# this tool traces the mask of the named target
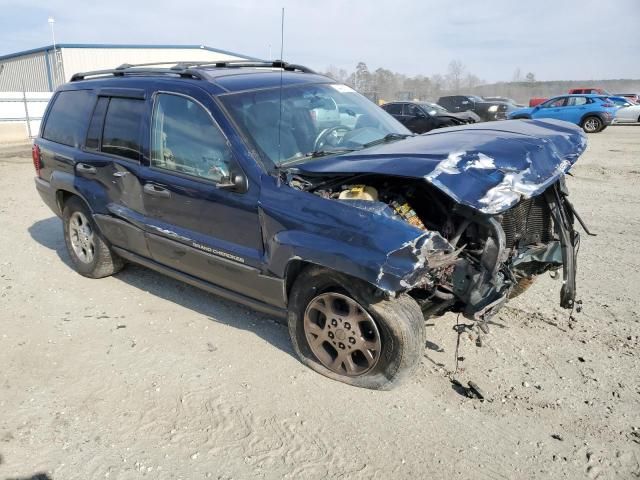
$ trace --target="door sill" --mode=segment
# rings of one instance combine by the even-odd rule
[[[113,251],[126,260],[143,266],[206,291],[213,294],[246,306],[254,310],[274,316],[282,320],[286,319],[287,313],[286,309],[273,306],[238,293],[221,287],[201,279],[197,278],[161,264],[155,261],[128,251],[118,247],[112,246]]]

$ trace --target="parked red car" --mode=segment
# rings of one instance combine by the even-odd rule
[[[568,93],[571,94],[592,94],[607,95],[611,95],[610,93],[605,90],[601,88],[573,88],[575,89],[570,89]]]
[[[548,98],[540,97],[533,97],[535,98],[531,98],[529,102],[529,107],[533,107],[544,102],[544,101],[548,100]]]

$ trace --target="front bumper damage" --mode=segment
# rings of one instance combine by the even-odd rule
[[[462,256],[456,260],[451,279],[451,283],[455,297],[463,306],[461,311],[466,317],[475,321],[485,321],[495,314],[508,300],[512,290],[521,278],[538,275],[546,271],[558,271],[561,267],[563,280],[560,295],[560,305],[567,310],[574,307],[576,292],[577,255],[580,243],[580,235],[574,228],[575,211],[568,200],[564,180],[560,180],[543,193],[553,220],[554,240],[517,249],[507,248],[504,230],[496,217],[475,215],[474,221],[484,223],[490,232],[481,255],[477,257]]]

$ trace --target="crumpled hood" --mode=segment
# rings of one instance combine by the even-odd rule
[[[496,214],[508,209],[524,198],[537,196],[569,170],[586,148],[586,136],[578,126],[562,121],[545,119],[541,120],[511,120],[438,129],[429,133],[351,153],[309,161],[296,167],[302,174],[349,174],[370,173],[424,179],[441,190],[457,202],[487,214]]]

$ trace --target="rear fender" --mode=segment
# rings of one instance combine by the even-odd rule
[[[68,172],[55,170],[50,177],[50,184],[52,189],[56,192],[58,200],[60,202],[59,192],[67,192],[81,198],[92,213],[100,213],[107,214],[109,211],[99,209],[99,205],[106,205],[108,202],[104,190],[96,188],[96,181],[80,177]],[[59,202],[60,212],[64,206]]]

